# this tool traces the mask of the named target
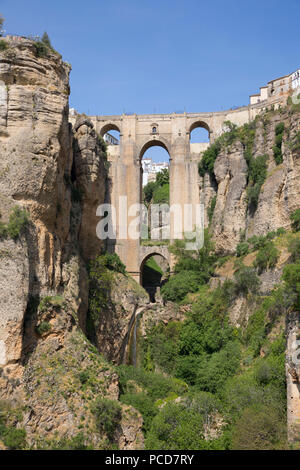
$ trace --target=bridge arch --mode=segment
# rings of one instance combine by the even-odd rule
[[[139,156],[139,160],[141,161],[145,153],[148,149],[152,147],[157,146],[164,148],[167,152],[169,156],[170,160],[171,158],[170,149],[170,145],[166,140],[166,139],[160,137],[159,139],[152,138],[144,143],[141,147],[138,154]]]
[[[209,134],[211,131],[208,124],[204,121],[200,120],[196,120],[190,125],[189,132],[190,134],[194,129],[198,128],[202,128],[206,129]]]
[[[140,283],[148,293],[151,302],[155,302],[155,297],[158,290],[166,279],[170,271],[170,259],[169,252],[166,246],[159,247],[148,246],[150,247],[141,247],[140,277]]]
[[[102,137],[108,132],[113,130],[119,132],[121,135],[121,132],[119,128],[115,123],[111,122],[110,123],[106,123],[100,130],[100,132],[99,132]]]

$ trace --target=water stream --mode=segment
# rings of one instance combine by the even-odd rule
[[[132,323],[129,334],[128,349],[127,358],[128,356],[128,362],[135,367],[136,367],[137,363],[137,333],[140,315],[142,314],[145,309],[144,306],[136,311],[134,318],[134,320]]]

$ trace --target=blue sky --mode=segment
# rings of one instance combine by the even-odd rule
[[[70,106],[88,114],[120,114],[124,112],[147,113],[170,113],[176,111],[199,112],[226,109],[234,106],[248,104],[249,94],[256,93],[260,87],[273,78],[289,73],[300,67],[299,32],[300,0],[253,0],[249,1],[225,0],[198,1],[192,0],[90,0],[86,2],[75,0],[53,0],[49,1],[25,0],[0,0],[0,11],[6,20],[5,26],[7,33],[28,35],[48,32],[54,46],[72,66]]]

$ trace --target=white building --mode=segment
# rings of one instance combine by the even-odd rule
[[[106,132],[108,133],[104,134],[103,138],[105,142],[109,145],[119,145],[119,140],[110,134],[111,133]]]
[[[151,181],[155,181],[156,177],[156,174],[163,170],[164,169],[169,169],[169,163],[167,162],[155,162],[150,158],[148,158],[142,159],[143,178],[143,182],[142,183],[144,187],[147,184]]]

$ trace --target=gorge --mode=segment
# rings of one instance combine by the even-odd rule
[[[130,116],[88,116],[69,112],[69,76],[71,68],[53,48],[32,39],[7,37],[0,40],[0,199],[0,449],[213,449],[277,449],[300,448],[300,372],[297,353],[299,339],[300,207],[300,106],[293,99],[292,75],[269,82],[270,94],[244,108],[218,113]],[[205,244],[198,252],[186,252],[174,233],[169,244],[143,244],[138,240],[116,239],[109,243],[99,240],[96,234],[98,205],[110,202],[118,206],[118,197],[127,195],[129,203],[141,202],[140,158],[147,147],[158,144],[167,147],[170,157],[170,204],[203,203],[205,218]],[[153,255],[167,258],[171,273],[153,302],[140,284],[141,266]],[[210,145],[192,150],[188,135],[197,124],[210,130]],[[116,128],[121,132],[121,146],[107,146],[102,138],[105,132]],[[261,428],[263,437],[259,440],[257,430]]]

